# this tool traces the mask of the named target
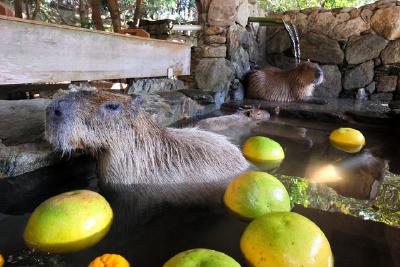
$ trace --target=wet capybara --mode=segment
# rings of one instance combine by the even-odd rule
[[[288,70],[284,70],[274,67],[267,67],[250,73],[248,77],[248,86],[246,96],[250,98],[260,99],[269,101],[286,102],[301,101],[310,99],[313,95],[314,87],[322,83],[324,78],[324,75],[322,70],[318,64],[306,61],[298,64],[295,68]]]
[[[197,203],[201,204],[220,203],[225,186],[230,180],[248,167],[248,163],[244,158],[240,150],[223,136],[206,131],[193,128],[174,129],[161,127],[155,124],[145,112],[141,110],[139,97],[133,99],[128,96],[102,91],[81,90],[54,97],[47,109],[46,120],[46,139],[56,148],[67,153],[76,150],[88,151],[98,158],[98,167],[99,183],[102,190],[122,204],[136,212],[149,210],[149,205],[153,207],[161,203],[184,204]]]

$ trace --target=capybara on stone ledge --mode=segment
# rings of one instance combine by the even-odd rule
[[[302,101],[306,102],[309,101],[313,102],[312,96],[315,86],[321,84],[323,81],[323,72],[318,64],[310,62],[301,62],[294,69],[288,70],[284,70],[274,67],[267,67],[250,73],[248,77],[248,86],[246,96],[250,98],[260,99],[270,101],[285,102]]]
[[[55,148],[67,153],[77,149],[88,151],[98,158],[98,171],[100,187],[112,200],[115,198],[133,212],[142,212],[161,203],[169,203],[183,205],[194,203],[206,205],[220,203],[224,189],[229,181],[248,167],[248,163],[244,158],[240,150],[223,136],[194,128],[177,129],[160,127],[154,123],[146,113],[141,111],[139,98],[133,99],[128,96],[115,94],[103,91],[92,91],[82,90],[55,97],[47,109],[46,130],[46,138]]]

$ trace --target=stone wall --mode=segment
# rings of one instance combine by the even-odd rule
[[[256,1],[252,0],[201,0],[198,5],[199,17],[199,21],[205,27],[198,37],[198,46],[194,49],[193,70],[193,74],[195,78],[195,87],[200,90],[207,91],[211,90],[221,92],[225,95],[225,100],[241,100],[244,96],[244,92],[243,81],[250,70],[252,65],[259,59],[260,46],[264,46],[264,44],[259,44],[256,39],[257,38],[251,28],[246,28],[248,19],[251,14],[258,15],[257,10]]]
[[[330,10],[321,8],[310,8],[298,11],[293,11],[280,14],[268,14],[292,19],[294,24],[298,27],[300,38],[301,58],[318,62],[322,67],[326,76],[326,80],[322,86],[316,89],[315,95],[322,97],[346,97],[388,101],[400,97],[400,1],[384,0],[357,8],[342,8]],[[284,68],[294,66],[293,53],[289,37],[284,27],[265,26],[255,34],[257,38],[266,42],[266,60],[269,64]]]

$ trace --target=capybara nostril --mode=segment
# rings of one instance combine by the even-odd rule
[[[68,100],[64,99],[61,99],[54,103],[54,104],[52,108],[52,113],[51,115],[55,118],[60,119],[65,117],[72,113],[73,105],[73,101]]]
[[[54,111],[54,115],[57,117],[61,117],[62,116],[62,112],[58,109],[55,109]]]
[[[315,73],[315,77],[317,78],[321,77],[323,73],[322,70],[318,69],[317,69]]]

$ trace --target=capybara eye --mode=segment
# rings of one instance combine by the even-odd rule
[[[108,111],[116,111],[121,109],[121,107],[119,103],[108,103],[103,107]]]

